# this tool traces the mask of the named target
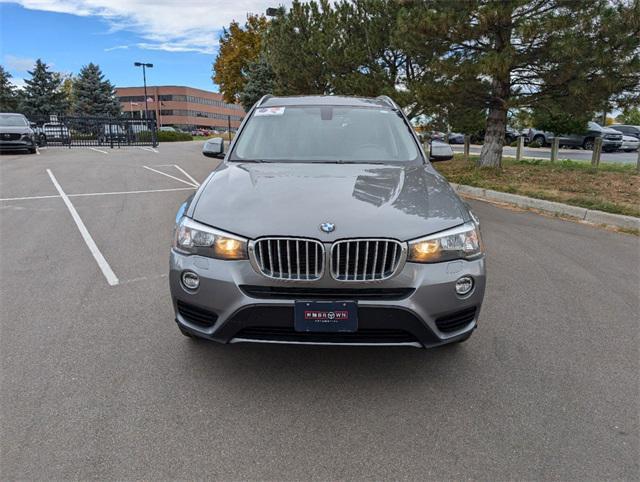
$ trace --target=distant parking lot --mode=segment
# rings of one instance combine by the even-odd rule
[[[639,474],[638,319],[638,237],[473,201],[482,224],[489,274],[486,297],[476,334],[465,344],[436,350],[236,345],[221,346],[182,337],[175,326],[168,287],[168,257],[176,209],[219,162],[200,155],[201,142],[133,148],[46,148],[37,155],[0,155],[0,274],[2,386],[1,451],[3,479],[414,479],[563,480],[636,479]]]
[[[638,152],[601,152],[601,162],[613,163],[636,164],[638,157]],[[564,149],[559,149],[559,159],[565,159],[590,162],[592,157],[592,151],[577,149]],[[523,154],[525,157],[539,159],[550,159],[551,155],[551,148],[533,148],[525,146]],[[506,145],[503,149],[503,155],[511,157],[515,157],[517,149]],[[470,154],[480,154],[482,147],[481,145],[472,145],[470,148]],[[464,147],[461,145],[452,145],[454,152],[464,152]]]

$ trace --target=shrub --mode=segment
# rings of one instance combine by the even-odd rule
[[[541,142],[540,142],[536,140],[529,143],[529,147],[536,148],[543,147]]]
[[[157,131],[157,141],[160,142],[190,141],[194,139],[190,134],[182,132],[164,131]],[[138,134],[138,139],[141,141],[151,141],[151,132],[146,131]]]

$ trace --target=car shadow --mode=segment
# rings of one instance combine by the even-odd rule
[[[392,387],[400,389],[404,386],[427,382],[431,385],[461,383],[451,381],[452,373],[472,372],[477,365],[467,344],[456,344],[426,350],[408,347],[342,347],[248,344],[220,345],[202,340],[184,340],[186,346],[180,357],[182,368],[199,380],[210,378],[217,384],[247,385],[258,391],[261,387],[272,389],[274,384],[284,389],[296,391],[306,389],[311,382],[324,386],[339,386],[347,380],[361,388]]]

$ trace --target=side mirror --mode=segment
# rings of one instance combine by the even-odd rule
[[[204,156],[209,157],[221,159],[225,158],[224,157],[224,140],[219,137],[207,140],[204,144],[202,152]]]
[[[454,155],[453,151],[450,145],[441,141],[433,140],[431,143],[429,157],[431,162],[447,161],[453,159]]]
[[[33,128],[37,127],[37,124],[34,122],[30,122],[30,127]]]

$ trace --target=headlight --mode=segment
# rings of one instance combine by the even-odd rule
[[[439,233],[415,240],[409,242],[409,248],[408,261],[422,263],[432,263],[450,260],[461,259],[473,259],[479,257],[483,254],[479,228],[477,224],[472,221],[461,226]]]
[[[176,227],[174,242],[174,248],[179,251],[189,254],[197,254],[203,256],[220,259],[231,260],[236,260],[247,259],[247,240],[243,238],[217,230],[196,222],[189,218],[183,217],[179,222]]]

